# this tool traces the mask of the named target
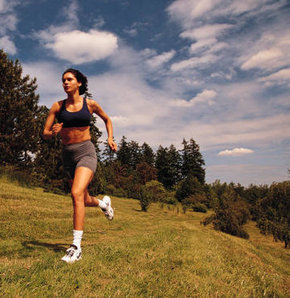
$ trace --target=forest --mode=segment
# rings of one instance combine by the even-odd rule
[[[140,144],[123,136],[121,140],[116,140],[119,150],[115,153],[111,152],[107,144],[100,141],[101,134],[96,125],[98,120],[94,118],[91,124],[91,135],[98,157],[98,164],[97,171],[90,186],[91,194],[105,194],[139,200],[142,211],[147,212],[152,202],[182,206],[183,212],[191,211],[209,213],[202,225],[212,224],[214,228],[226,233],[247,239],[249,235],[242,227],[250,220],[255,221],[262,234],[272,234],[274,240],[283,242],[286,249],[289,245],[290,235],[290,180],[269,185],[256,185],[252,184],[247,187],[234,183],[223,183],[218,180],[210,184],[206,182],[205,177],[206,173],[204,160],[198,144],[192,137],[190,140],[180,139],[181,149],[179,150],[173,145],[165,148],[161,144],[155,152],[146,142]],[[37,186],[44,188],[47,192],[62,193],[70,193],[63,173],[61,157],[62,144],[58,136],[48,141],[41,138],[45,120],[49,111],[47,107],[39,105],[39,96],[37,92],[37,80],[27,75],[23,76],[21,63],[17,60],[12,61],[4,51],[0,49],[0,175],[6,175],[32,187]]]

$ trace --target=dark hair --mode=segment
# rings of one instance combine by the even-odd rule
[[[70,69],[65,70],[63,74],[62,75],[62,79],[65,74],[70,72],[71,73],[76,77],[77,81],[81,83],[82,84],[79,88],[79,94],[81,95],[88,91],[88,81],[86,76],[84,75],[78,70],[72,68],[68,68]]]

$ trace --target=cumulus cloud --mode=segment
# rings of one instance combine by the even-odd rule
[[[209,105],[215,104],[214,103],[214,101],[212,99],[216,97],[217,93],[213,90],[204,90],[189,101],[187,101],[182,99],[178,99],[171,101],[170,105],[172,106],[181,107],[191,107],[199,103],[205,103]]]
[[[116,35],[109,32],[96,29],[92,29],[86,32],[78,30],[79,24],[78,12],[79,6],[77,0],[71,0],[63,14],[64,22],[61,24],[49,26],[47,29],[34,32],[33,37],[39,40],[40,43],[46,48],[52,50],[55,56],[59,58],[70,62],[74,64],[81,64],[104,59],[112,55],[118,47],[118,39]],[[104,22],[103,18],[96,19],[95,27],[102,26]]]
[[[52,41],[45,44],[45,46],[53,51],[56,56],[60,58],[71,62],[75,64],[80,64],[103,59],[108,57],[113,54],[118,47],[118,41],[117,37],[113,34],[109,32],[100,31],[96,30],[91,30],[88,32],[84,32],[77,30],[67,32],[61,32],[57,33],[52,37]]]
[[[147,61],[148,66],[151,68],[156,68],[160,67],[164,64],[172,59],[176,53],[176,51],[175,50],[171,50],[171,51],[163,53],[159,55],[153,57],[148,60]]]
[[[242,148],[236,148],[229,150],[227,149],[219,152],[218,155],[221,156],[240,156],[254,153],[254,151],[250,149]]]

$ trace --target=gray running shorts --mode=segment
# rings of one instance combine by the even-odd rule
[[[93,173],[95,173],[97,166],[97,158],[95,148],[93,143],[89,140],[79,143],[64,145],[62,154],[63,164],[64,170],[70,180],[74,178],[75,169],[78,167],[86,167],[92,170]]]

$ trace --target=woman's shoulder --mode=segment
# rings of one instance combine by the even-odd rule
[[[86,99],[87,104],[89,107],[93,109],[99,106],[97,102],[93,99]]]
[[[88,98],[86,98],[86,101],[88,105],[92,105],[96,104],[96,101],[92,99]]]
[[[54,102],[51,108],[51,110],[55,112],[59,112],[62,106],[65,101],[66,100],[60,100],[55,102]]]

